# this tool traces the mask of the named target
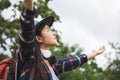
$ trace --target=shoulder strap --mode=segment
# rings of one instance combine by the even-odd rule
[[[6,80],[8,72],[9,72],[9,66],[15,63],[15,62],[16,61],[11,58],[7,58],[3,60],[0,62],[0,79]]]

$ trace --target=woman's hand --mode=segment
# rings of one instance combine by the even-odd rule
[[[101,48],[100,46],[98,50],[92,50],[92,53],[88,54],[87,55],[88,60],[89,59],[93,58],[98,55],[102,54],[105,50],[106,49],[105,46],[102,46]]]
[[[24,0],[24,7],[30,10],[34,10],[33,9],[34,4],[33,6],[33,0]]]
[[[96,56],[103,53],[105,50],[105,46],[102,46],[101,48],[100,46],[98,50],[93,50],[92,53],[95,54],[96,54]]]

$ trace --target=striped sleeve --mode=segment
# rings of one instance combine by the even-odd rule
[[[63,72],[72,70],[83,64],[87,62],[87,58],[86,54],[80,54],[82,55],[75,56],[68,58],[59,59],[58,62],[54,65],[56,66],[54,66],[59,73],[63,73]]]
[[[34,49],[35,33],[34,21],[35,9],[33,11],[29,10],[24,7],[23,8],[20,18],[21,32],[19,33],[20,47],[19,46],[20,53],[20,57],[21,55],[23,60],[24,58],[24,60],[30,58],[30,57],[33,53]]]

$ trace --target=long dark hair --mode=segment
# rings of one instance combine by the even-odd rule
[[[40,50],[39,45],[36,46],[37,50],[37,54],[35,59],[35,63],[34,66],[33,66],[35,71],[34,78],[33,80],[45,80],[45,77],[44,68],[42,55]]]
[[[44,71],[44,66],[43,59],[40,48],[40,43],[38,43],[37,39],[36,41],[36,46],[37,52],[35,60],[34,68],[35,72],[33,80],[46,80],[46,77]],[[41,32],[45,25],[46,24],[40,25],[39,24],[40,28],[35,31],[35,35],[38,36],[42,36],[42,33]]]

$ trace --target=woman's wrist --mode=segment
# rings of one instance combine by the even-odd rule
[[[87,53],[87,58],[90,59],[95,58],[93,57],[97,56],[97,53],[93,52],[92,52],[88,54]]]

